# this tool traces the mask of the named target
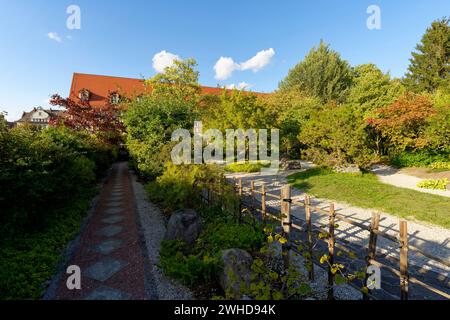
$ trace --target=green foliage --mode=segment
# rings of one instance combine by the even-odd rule
[[[405,83],[410,89],[420,93],[424,91],[433,92],[440,87],[449,86],[450,82],[450,19],[445,17],[441,19],[434,21],[422,38],[421,43],[416,46],[416,52],[413,52],[410,61],[410,65],[405,79]]]
[[[374,209],[404,218],[412,218],[442,226],[446,228],[450,228],[450,218],[448,214],[450,211],[450,199],[446,197],[435,195],[393,186],[379,182],[377,176],[371,173],[367,173],[360,175],[354,175],[342,173],[335,173],[331,169],[319,168],[315,168],[306,171],[297,173],[288,177],[290,183],[294,186],[302,190],[319,198],[331,199],[337,201],[364,208]]]
[[[39,299],[45,290],[44,283],[52,277],[61,258],[62,251],[68,242],[74,239],[80,228],[81,223],[89,206],[94,190],[90,189],[76,194],[72,194],[70,200],[65,207],[57,209],[48,219],[44,227],[32,232],[21,231],[17,228],[7,236],[3,232],[0,241],[0,300]]]
[[[216,220],[215,223],[209,223],[204,232],[198,240],[198,246],[207,251],[216,252],[220,250],[235,248],[239,248],[251,252],[259,248],[265,239],[264,233],[253,226],[248,224],[237,224],[235,221],[231,220],[226,221]]]
[[[204,127],[218,129],[223,132],[227,129],[260,129],[273,128],[273,122],[268,109],[268,105],[266,100],[251,93],[245,93],[234,89],[231,93],[224,90],[223,94],[218,98],[203,98],[203,103],[200,109],[200,114]]]
[[[324,107],[319,98],[309,96],[297,90],[291,89],[293,90],[280,90],[271,95],[268,102],[269,102],[270,113],[276,121],[277,125],[280,130],[280,150],[293,157],[298,157],[301,149],[305,146],[298,140],[298,135],[309,120],[313,114],[323,109]]]
[[[353,109],[348,104],[330,109],[326,109],[313,114],[311,118],[304,126],[299,136],[299,140],[308,147],[304,152],[307,158],[319,164],[323,164],[331,166],[346,164],[357,164],[363,167],[368,166],[371,162],[373,158],[373,151],[370,147],[370,143],[368,135],[365,129],[366,125],[362,118],[354,113]]]
[[[96,177],[96,162],[100,157],[99,168],[103,168],[106,163],[106,156],[109,164],[112,159],[112,153],[102,148],[88,135],[79,134],[63,128],[54,128],[38,131],[30,127],[20,127],[0,132],[0,184],[2,192],[0,196],[0,204],[2,211],[0,218],[2,228],[4,232],[13,232],[18,229],[32,227],[36,229],[44,224],[56,209],[66,206],[70,199],[67,195],[73,195],[91,187]],[[109,154],[102,156],[98,154]]]
[[[127,130],[126,143],[135,168],[139,170],[141,174],[150,179],[154,179],[162,173],[164,164],[170,159],[170,151],[175,144],[170,143],[172,133],[177,129],[192,129],[195,116],[194,111],[199,99],[198,73],[195,69],[196,63],[192,58],[181,61],[175,61],[173,66],[166,68],[165,72],[159,74],[145,83],[151,88],[149,93],[129,102],[122,117]]]
[[[150,96],[142,97],[131,102],[123,116],[123,120],[127,129],[126,143],[133,162],[136,168],[146,177],[153,179],[162,173],[163,169],[163,164],[170,159],[170,152],[173,145],[170,144],[172,132],[180,128],[188,129],[192,128],[194,119],[191,111],[193,107],[193,102],[172,95],[166,96]]]
[[[186,244],[180,241],[163,241],[162,244],[160,254],[160,265],[166,274],[181,281],[185,284],[192,286],[199,284],[203,284],[213,282],[216,272],[220,265],[220,260],[218,256],[210,256],[208,253],[204,254],[189,254],[189,248],[187,248]]]
[[[353,81],[353,85],[350,90],[347,102],[353,105],[355,109],[364,114],[378,108],[391,104],[404,92],[404,88],[398,80],[391,80],[389,74],[385,74],[373,64],[365,64],[354,67],[355,76]]]
[[[270,167],[270,162],[266,161],[259,161],[255,162],[238,162],[227,165],[224,169],[227,171],[232,172],[243,172],[248,173],[259,172],[262,168],[266,168]]]
[[[313,48],[303,60],[293,68],[289,72],[286,78],[280,82],[279,87],[282,90],[296,89],[305,92],[310,95],[318,97],[324,102],[328,102],[332,100],[339,101],[345,101],[346,96],[352,83],[353,74],[350,66],[348,62],[342,59],[338,53],[329,48],[329,46],[322,41],[318,48]]]
[[[430,168],[435,169],[443,169],[450,170],[450,161],[446,161],[448,162],[434,162],[429,165]]]
[[[429,189],[446,190],[447,185],[449,184],[449,180],[446,178],[442,179],[435,179],[425,180],[418,183],[417,182],[417,187],[422,188]]]
[[[217,166],[211,165],[176,165],[171,162],[167,162],[163,174],[154,181],[150,182],[147,186],[147,190],[152,201],[159,204],[168,211],[172,211],[180,208],[193,207],[200,202],[200,198],[202,187],[208,186],[216,184],[217,186],[224,183],[223,173]],[[224,185],[221,191],[225,192],[229,187]]]
[[[433,163],[448,163],[450,160],[450,154],[439,153],[427,149],[413,152],[403,152],[397,155],[391,159],[391,164],[397,167],[428,167],[433,168]]]

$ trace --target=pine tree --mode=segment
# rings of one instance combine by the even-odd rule
[[[328,45],[323,42],[321,42],[318,48],[313,48],[304,59],[293,68],[289,72],[285,79],[279,84],[279,88],[283,90],[298,89],[310,95],[318,97],[324,102],[333,100],[341,102],[345,100],[346,94],[352,83],[353,74],[351,67],[347,61],[343,60],[337,52],[330,49]]]
[[[405,85],[411,90],[417,92],[434,92],[437,88],[450,85],[450,33],[449,18],[444,17],[440,20],[434,21],[431,26],[426,31],[420,43],[416,46],[416,52],[413,52],[408,71],[404,80]]]

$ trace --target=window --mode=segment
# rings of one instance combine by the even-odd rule
[[[120,98],[119,94],[116,93],[112,93],[114,94],[111,94],[110,99],[110,103],[113,104],[118,104],[120,99]]]
[[[84,102],[85,102],[89,101],[90,95],[90,94],[89,90],[85,89],[83,89],[79,91],[79,99]]]

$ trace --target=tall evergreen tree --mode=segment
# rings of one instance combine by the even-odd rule
[[[450,33],[449,18],[444,18],[434,21],[431,26],[426,31],[420,43],[416,46],[416,52],[413,52],[408,71],[404,80],[406,86],[410,89],[417,92],[434,92],[438,87],[450,85]]]
[[[333,50],[327,45],[322,40],[318,48],[313,48],[304,59],[293,68],[289,72],[285,79],[280,82],[279,87],[282,90],[288,90],[296,88],[306,93],[320,98],[323,102],[327,102],[333,100],[340,102],[344,100],[347,92],[352,83],[352,71],[351,67],[347,61],[343,60],[337,52]]]

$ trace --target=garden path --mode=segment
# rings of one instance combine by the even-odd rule
[[[437,256],[450,262],[450,230],[436,226],[408,221],[408,237],[411,244],[427,253]],[[438,263],[410,250],[408,259],[410,264],[415,267],[409,269],[419,279],[425,279],[442,290],[450,294],[450,268]],[[261,173],[233,174],[228,174],[227,178],[242,178],[244,186],[249,187],[250,181],[254,179],[257,190],[264,183],[266,187],[266,192],[279,195],[281,187],[287,183],[287,176],[298,171],[282,171],[275,175]],[[339,227],[336,231],[336,238],[364,256],[364,251],[368,244],[369,232],[339,220]],[[351,219],[369,227],[373,210],[361,208],[333,201],[338,215]],[[399,256],[399,248],[394,243],[378,236],[377,256],[394,262]],[[398,237],[398,230],[399,218],[385,213],[381,213],[380,230],[395,237]],[[328,216],[314,211],[312,221],[315,226],[328,226]],[[295,219],[305,222],[305,211],[303,206],[292,204],[292,213]],[[416,293],[416,299],[435,299],[437,296],[415,288],[411,290],[412,294]],[[325,199],[311,198],[312,205],[325,209],[329,207],[330,200]],[[276,210],[280,210],[280,201],[268,197],[267,206]],[[305,194],[296,188],[292,188],[292,199],[303,200]],[[395,292],[399,283],[393,283],[391,292]],[[260,195],[256,196],[260,201]]]
[[[450,197],[450,190],[434,190],[421,188],[417,187],[417,183],[423,181],[424,179],[401,173],[398,173],[398,170],[388,166],[384,165],[377,165],[372,168],[372,172],[377,175],[379,180],[384,183],[393,185],[398,187],[411,189],[422,192],[439,195],[441,196]]]

